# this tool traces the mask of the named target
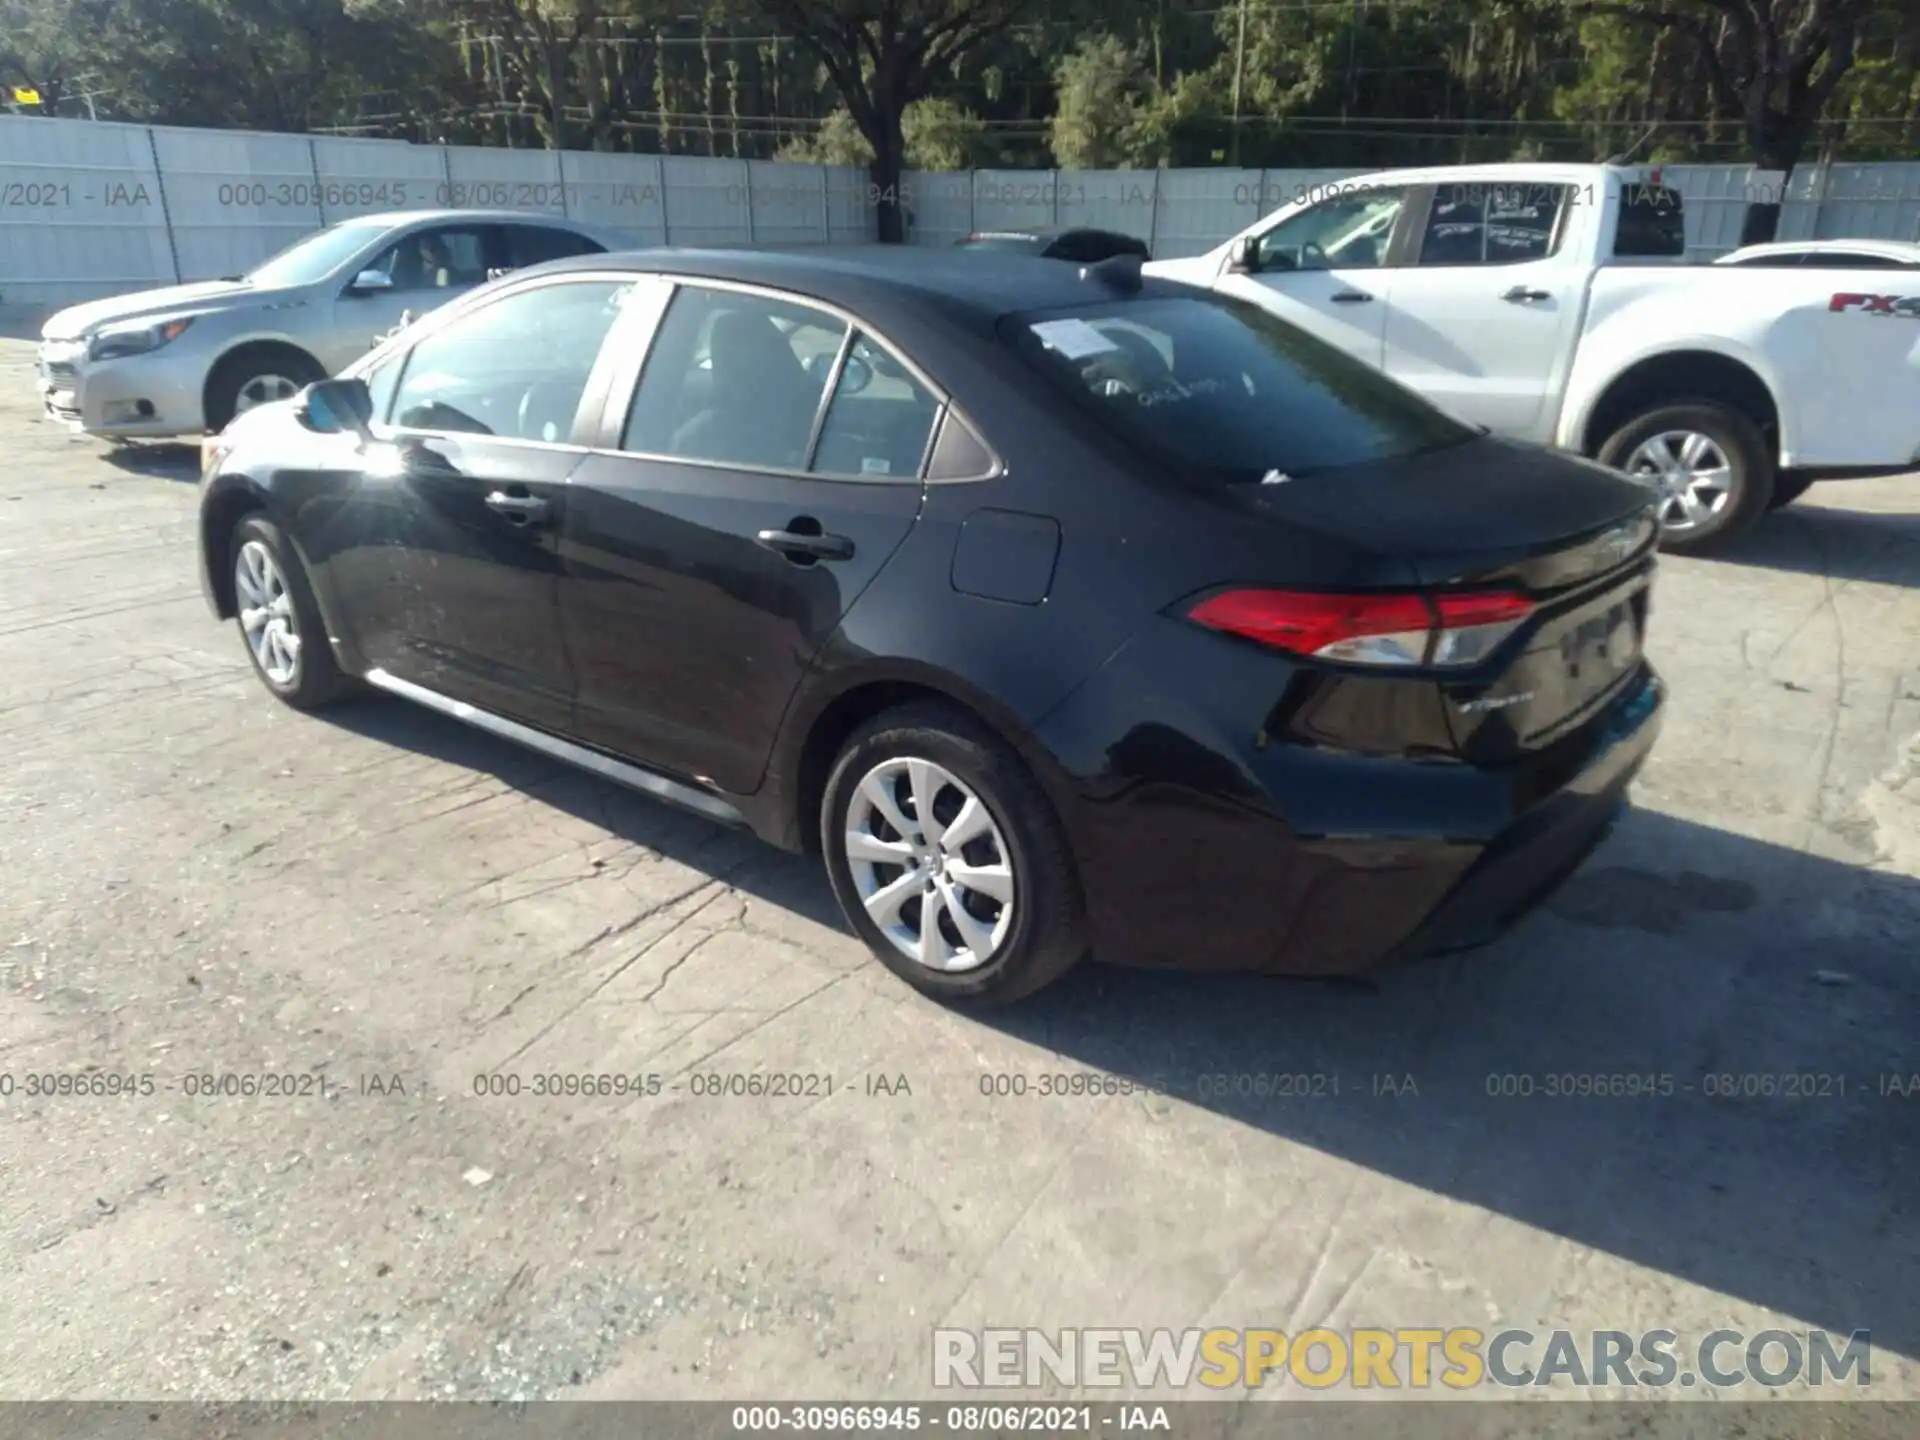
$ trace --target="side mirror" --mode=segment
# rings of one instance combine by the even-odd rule
[[[1260,255],[1259,236],[1243,236],[1236,240],[1229,251],[1228,270],[1233,273],[1256,273],[1260,268]]]
[[[395,288],[391,275],[379,270],[368,269],[359,273],[349,287],[349,294],[364,295],[387,291]]]
[[[318,434],[353,433],[363,441],[371,438],[372,398],[366,383],[358,379],[329,379],[314,383],[302,391],[296,402],[296,413],[304,426]]]

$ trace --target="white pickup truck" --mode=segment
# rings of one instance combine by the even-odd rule
[[[1680,197],[1652,167],[1525,164],[1376,172],[1308,190],[1205,256],[1150,263],[1146,271],[1251,300],[1369,362],[1463,420],[1512,437],[1557,445],[1648,478],[1660,488],[1667,549],[1700,550],[1736,535],[1771,507],[1792,501],[1817,479],[1920,469],[1920,278],[1882,269],[1759,269],[1686,263]]]

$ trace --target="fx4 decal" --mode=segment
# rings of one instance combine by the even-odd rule
[[[1858,310],[1862,313],[1920,319],[1920,296],[1875,295],[1851,293],[1838,293],[1832,296],[1829,307],[1831,313]]]

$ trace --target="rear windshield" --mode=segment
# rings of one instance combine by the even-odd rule
[[[1622,200],[1614,250],[1617,258],[1678,258],[1687,254],[1682,197],[1670,187],[1628,180],[1622,187]]]
[[[1251,304],[1221,295],[1130,300],[1010,317],[1002,327],[1014,347],[1076,402],[1091,409],[1126,439],[1195,478],[1224,483],[1252,483],[1432,451],[1472,439],[1478,434],[1362,362]]]

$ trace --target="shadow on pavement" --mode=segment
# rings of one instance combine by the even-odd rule
[[[1545,907],[1491,947],[1387,970],[1369,984],[1334,986],[1252,977],[1198,977],[1085,965],[1032,1001],[979,1022],[1058,1055],[1060,1063],[1161,1085],[1181,1101],[1646,1268],[1842,1335],[1866,1328],[1876,1349],[1920,1357],[1920,1027],[1920,884],[1641,809]],[[820,924],[846,930],[818,868],[405,703],[379,697],[327,713],[352,731],[480,771]]]
[[[134,443],[109,446],[101,456],[107,463],[122,471],[143,476],[188,482],[198,484],[200,477],[199,452],[195,446],[169,442]]]
[[[1848,482],[1838,481],[1817,485],[1808,500],[1764,517],[1746,535],[1704,558],[1719,562],[1828,576],[1840,581],[1859,581],[1920,588],[1920,480],[1915,480],[1915,513],[1888,513],[1823,508],[1816,501],[1822,490],[1838,492]]]

